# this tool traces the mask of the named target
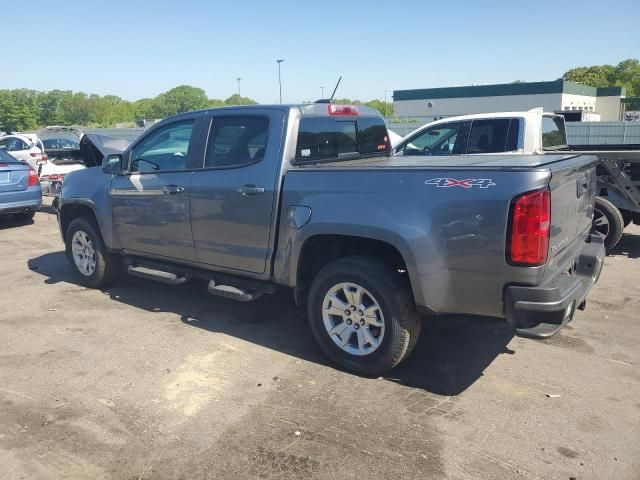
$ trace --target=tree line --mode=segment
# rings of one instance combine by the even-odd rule
[[[164,92],[153,98],[146,98],[131,102],[114,95],[103,96],[78,92],[55,90],[44,92],[26,89],[0,90],[0,131],[26,131],[49,125],[71,125],[101,127],[111,127],[120,123],[129,123],[142,118],[152,119],[161,118],[184,112],[203,108],[253,104],[257,103],[252,99],[235,94],[224,100],[208,98],[204,90],[195,87],[183,85]]]
[[[70,125],[100,127],[112,127],[118,124],[132,123],[138,119],[160,119],[183,112],[206,108],[257,104],[253,99],[234,94],[224,100],[208,98],[204,90],[193,86],[183,85],[164,92],[153,98],[145,98],[131,102],[114,95],[103,96],[65,90],[54,90],[46,92],[24,89],[0,90],[0,131],[27,131],[50,125]],[[384,115],[393,113],[393,106],[391,102],[386,103],[376,100],[368,102],[340,98],[336,103],[346,103],[365,104],[377,109]]]

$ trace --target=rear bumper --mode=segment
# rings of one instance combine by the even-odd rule
[[[568,270],[555,276],[543,284],[535,287],[521,286],[508,286],[505,291],[505,313],[508,322],[512,324],[520,335],[538,338],[544,338],[552,335],[572,319],[576,308],[584,308],[584,302],[591,288],[598,280],[605,257],[605,251],[602,239],[592,235]],[[540,324],[546,324],[550,328],[540,328]]]
[[[22,213],[39,210],[41,206],[42,201],[39,189],[38,191],[33,193],[27,192],[20,192],[24,198],[16,199],[14,198],[12,202],[3,201],[2,196],[0,196],[0,215],[18,213]]]

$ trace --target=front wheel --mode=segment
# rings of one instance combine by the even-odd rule
[[[100,288],[109,284],[117,277],[121,266],[121,260],[118,255],[110,254],[107,250],[97,228],[90,217],[80,217],[73,220],[68,227],[65,238],[66,255],[68,260],[78,277],[81,284],[90,288]]]
[[[595,197],[594,215],[592,228],[592,232],[602,238],[607,252],[611,251],[618,243],[622,236],[624,228],[624,219],[619,209],[611,202],[601,197]]]
[[[353,372],[368,375],[381,375],[398,364],[410,353],[420,333],[420,319],[411,296],[408,282],[391,266],[374,258],[358,257],[347,257],[328,264],[317,274],[309,291],[308,306],[308,316],[314,337],[325,354],[337,364]]]

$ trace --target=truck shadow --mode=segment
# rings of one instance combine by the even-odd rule
[[[308,327],[305,308],[294,306],[291,294],[287,291],[265,296],[253,302],[243,303],[212,296],[206,293],[205,282],[195,281],[176,287],[123,275],[116,285],[103,290],[112,300],[150,312],[167,312],[175,314],[185,326],[228,335],[314,363],[330,365],[315,343]],[[484,371],[498,355],[505,353],[514,354],[507,346],[514,333],[502,320],[467,316],[447,316],[443,317],[425,317],[421,337],[411,356],[384,377],[391,381],[439,395],[454,396],[463,392],[482,376]],[[67,263],[64,252],[54,252],[30,260],[28,265],[31,270],[45,277],[45,284],[55,284],[61,282],[78,284]]]
[[[636,235],[627,233],[624,233],[621,239],[611,252],[610,255],[617,256],[625,256],[629,258],[640,258],[640,235]]]
[[[0,230],[3,230],[13,228],[17,228],[22,226],[31,225],[34,223],[34,219],[25,219],[17,218],[12,215],[2,215],[0,218]]]

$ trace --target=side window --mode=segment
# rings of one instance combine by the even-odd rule
[[[466,145],[468,133],[469,122],[453,122],[451,123],[438,125],[428,128],[408,142],[402,151],[406,155],[455,155],[463,153]]]
[[[563,119],[558,117],[542,116],[542,148],[546,150],[552,150],[566,147],[566,134]]]
[[[188,168],[188,156],[192,133],[195,121],[192,119],[171,124],[160,128],[151,134],[134,147],[131,154],[131,160],[130,171],[144,173],[171,170],[184,170]]]
[[[488,153],[496,153],[508,151],[514,149],[507,146],[511,119],[507,118],[497,118],[499,119],[473,120],[467,150],[467,154]]]
[[[204,166],[206,168],[227,167],[238,167],[258,162],[264,158],[266,151],[268,137],[269,121],[267,117],[259,116],[221,116],[212,118]]]

